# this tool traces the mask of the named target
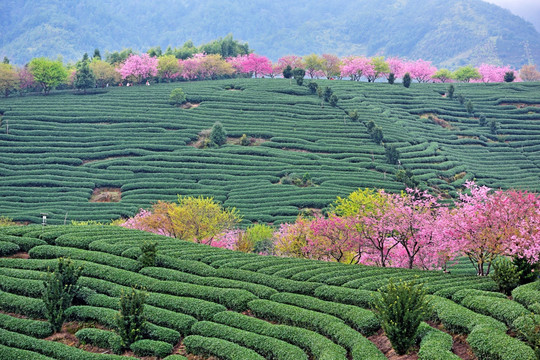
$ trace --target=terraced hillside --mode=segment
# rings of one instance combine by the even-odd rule
[[[456,84],[456,96],[461,95],[474,105],[474,116],[468,113],[465,105],[445,97],[446,84],[415,84],[409,89],[397,85],[318,80],[319,86],[330,86],[339,98],[338,107],[324,106],[315,94],[284,79],[236,79],[232,80],[166,84],[111,89],[106,93],[82,96],[69,93],[0,99],[0,214],[22,221],[39,222],[41,212],[49,213],[49,222],[56,224],[71,220],[107,220],[129,215],[157,200],[176,200],[177,194],[211,196],[229,206],[238,208],[246,221],[275,222],[292,221],[301,209],[325,207],[339,195],[344,196],[360,187],[380,187],[392,192],[404,189],[404,185],[396,180],[395,173],[401,168],[410,169],[424,188],[453,195],[467,178],[494,187],[540,190],[540,84]],[[258,139],[254,146],[227,145],[211,149],[199,149],[193,146],[202,130],[209,129],[215,121],[221,121],[230,137],[238,139],[242,134]],[[370,119],[383,129],[384,143],[396,145],[401,154],[400,165],[386,164],[384,147],[371,139],[366,127]],[[169,92],[179,86],[183,88],[190,102],[199,106],[187,110],[168,105]],[[315,186],[300,187],[284,182],[288,175],[303,177],[308,172]],[[358,109],[360,122],[352,122],[346,114]],[[495,120],[499,128],[496,134],[491,133],[489,123]],[[477,117],[485,113],[487,124],[480,127]]]
[[[0,236],[0,359],[125,359],[112,354],[114,315],[119,310],[119,298],[123,290],[135,285],[145,287],[148,293],[144,313],[149,323],[142,342],[134,347],[170,353],[214,355],[222,359],[281,359],[374,360],[387,358],[368,338],[379,331],[380,325],[370,308],[375,290],[386,284],[389,279],[417,279],[425,285],[434,310],[432,325],[422,324],[418,337],[420,359],[460,359],[452,352],[453,338],[449,333],[463,334],[477,356],[482,359],[534,359],[533,349],[506,333],[509,327],[519,328],[522,315],[530,313],[527,307],[540,299],[539,282],[519,287],[513,293],[515,302],[493,291],[496,286],[490,278],[391,268],[382,268],[248,254],[210,247],[119,227],[27,226],[1,228]],[[68,309],[69,316],[63,337],[53,336],[50,327],[44,321],[44,307],[40,297],[44,272],[55,265],[59,256],[69,257],[83,268],[79,284],[82,288],[72,307]],[[137,258],[141,254],[140,245],[145,240],[156,241],[159,245],[156,266],[143,268]],[[79,340],[98,345],[89,353]],[[99,328],[75,333],[79,341],[68,334],[86,328]],[[87,334],[98,332],[99,336],[92,337]]]

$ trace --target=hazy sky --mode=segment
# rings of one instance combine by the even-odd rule
[[[537,30],[540,32],[540,0],[483,0],[491,3],[496,4],[511,11],[515,14],[520,16],[534,24]]]

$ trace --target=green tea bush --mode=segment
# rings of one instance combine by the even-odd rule
[[[341,319],[364,335],[368,336],[374,333],[380,328],[380,324],[377,318],[373,312],[353,306],[326,301],[303,295],[284,293],[279,293],[272,296],[270,300],[277,302],[298,306],[305,309],[317,311],[331,315]]]
[[[453,345],[453,340],[451,335],[434,328],[423,322],[419,326],[416,336],[420,344],[420,348],[418,352],[418,356],[419,360],[457,360],[461,358],[450,351]]]
[[[38,338],[44,338],[49,336],[54,332],[49,322],[42,321],[38,321],[29,319],[25,319],[13,317],[5,314],[0,314],[0,327],[7,329],[23,334]]]
[[[433,317],[441,321],[445,328],[449,331],[461,334],[467,334],[480,325],[485,326],[498,331],[504,332],[507,328],[503,323],[491,317],[476,313],[450,300],[436,296],[428,295],[428,298],[433,309]]]
[[[11,242],[1,241],[0,242],[0,256],[8,256],[17,253],[20,249],[19,245],[16,244]]]
[[[314,295],[315,296],[322,299],[345,304],[355,305],[362,308],[371,308],[373,304],[374,300],[373,291],[352,289],[335,286],[330,286],[324,285],[319,287],[315,290]]]
[[[427,318],[432,311],[426,298],[426,294],[421,285],[417,285],[414,281],[410,282],[401,281],[395,284],[391,279],[386,287],[379,290],[379,296],[375,298],[374,306],[373,307],[380,321],[382,326],[392,345],[398,354],[402,355],[406,353],[416,341],[416,333],[421,321]]]
[[[80,342],[84,344],[90,344],[101,348],[110,349],[116,354],[122,354],[123,352],[122,340],[120,336],[115,333],[110,331],[93,328],[85,328],[76,332],[75,335]]]
[[[325,337],[313,331],[297,327],[285,325],[275,325],[263,320],[237,313],[228,311],[224,311],[215,315],[212,321],[216,322],[248,331],[282,340],[295,345],[307,351],[314,356],[315,360],[346,360],[346,350]]]
[[[171,91],[169,98],[169,103],[177,106],[182,104],[186,102],[186,96],[182,88],[176,88]]]
[[[240,359],[245,360],[264,360],[264,358],[252,350],[243,347],[231,342],[225,340],[195,335],[191,335],[184,339],[184,343],[187,352],[198,355],[209,356],[215,356],[221,359],[228,360],[236,360]]]
[[[468,336],[467,340],[479,360],[491,360],[495,359],[500,360],[535,360],[536,358],[535,352],[529,346],[515,338],[508,336],[506,333],[485,325],[481,325],[475,327]]]
[[[62,360],[135,360],[135,358],[122,356],[92,353],[73,347],[64,344],[59,342],[38,339],[26,335],[20,334],[3,329],[0,328],[0,344],[10,347],[36,352],[55,359]]]
[[[537,357],[540,358],[540,315],[534,314],[530,314],[525,316],[520,317],[515,320],[512,325],[518,334],[518,336],[527,342],[535,352]]]
[[[253,350],[267,358],[271,358],[287,360],[297,360],[308,359],[306,354],[299,348],[286,342],[270,337],[253,333],[248,331],[238,329],[213,322],[202,321],[195,324],[192,329],[192,334],[218,338],[233,342],[245,347]]]
[[[477,296],[492,297],[502,299],[508,299],[506,298],[508,297],[503,294],[496,292],[486,291],[474,289],[465,289],[457,291],[453,295],[451,299],[457,303],[461,303],[465,298],[470,296],[474,297]]]
[[[28,351],[2,345],[0,345],[0,359],[13,359],[36,360],[54,360],[53,358],[39,354],[35,352]]]
[[[0,309],[6,312],[16,313],[30,317],[40,319],[45,317],[45,313],[46,311],[45,306],[42,300],[13,294],[4,291],[0,291]]]
[[[271,321],[276,321],[313,330],[328,337],[338,344],[351,351],[354,360],[363,359],[385,359],[384,355],[371,342],[347,325],[341,320],[333,316],[289,305],[282,304],[266,300],[255,300],[249,303],[250,310],[258,317]]]
[[[462,305],[478,313],[490,316],[505,323],[510,326],[518,317],[529,314],[529,311],[524,306],[514,301],[512,301],[506,298],[498,298],[487,296],[470,295],[464,298],[461,302]]]
[[[131,344],[130,349],[138,356],[155,356],[159,358],[163,358],[170,354],[173,350],[173,346],[170,344],[162,341],[148,340],[139,340]]]
[[[540,281],[537,281],[516,287],[512,292],[512,296],[514,300],[518,302],[527,307],[528,307],[536,303],[540,303]]]
[[[24,237],[5,235],[0,235],[0,241],[10,242],[19,246],[19,250],[24,252],[28,252],[32,248],[36,246],[48,244],[44,240],[38,239],[31,237]]]

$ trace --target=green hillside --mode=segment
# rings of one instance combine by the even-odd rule
[[[236,252],[112,226],[51,226],[25,226],[0,228],[0,359],[119,360],[129,358],[111,354],[116,340],[114,316],[119,311],[119,297],[133,285],[145,287],[147,294],[144,314],[148,322],[141,341],[134,346],[153,352],[162,351],[161,358],[176,350],[184,355],[193,354],[214,355],[221,359],[242,360],[254,359],[325,360],[383,360],[387,357],[367,338],[380,328],[379,322],[370,309],[376,290],[387,284],[389,279],[416,280],[424,284],[433,309],[432,319],[445,331],[468,336],[467,341],[478,358],[534,360],[534,351],[523,342],[506,334],[508,329],[523,326],[521,315],[531,313],[526,307],[539,300],[538,282],[518,287],[513,293],[513,301],[494,291],[497,285],[488,277],[448,274],[440,272],[350,265],[312,260],[272,257]],[[82,288],[67,312],[70,331],[84,342],[97,345],[91,353],[76,347],[80,342],[73,338],[62,342],[62,333],[51,342],[52,329],[43,321],[45,309],[40,297],[45,273],[57,264],[59,256],[71,258],[83,271],[77,284]],[[450,334],[423,323],[418,334],[420,360],[451,360],[460,358],[450,351],[453,341]],[[140,245],[145,241],[157,241],[156,266],[143,267],[137,259],[141,253]],[[5,257],[22,251],[29,253],[30,259]]]
[[[111,88],[105,94],[77,95],[70,91],[54,93],[49,96],[30,96],[1,99],[0,154],[0,214],[22,221],[40,222],[40,212],[48,213],[53,225],[72,220],[107,220],[130,215],[158,200],[175,201],[178,195],[210,195],[225,205],[238,208],[246,221],[273,222],[293,221],[301,209],[324,208],[338,196],[344,196],[360,187],[376,187],[395,192],[406,187],[394,177],[399,169],[411,170],[422,188],[453,196],[467,178],[492,187],[540,190],[540,84],[458,84],[456,93],[471,101],[476,115],[485,113],[487,125],[481,126],[459,101],[443,97],[445,84],[415,84],[409,89],[396,85],[319,80],[319,86],[330,86],[340,99],[336,108],[326,104],[321,109],[321,100],[307,89],[282,79],[236,79],[133,87]],[[211,128],[215,121],[221,121],[232,142],[219,148],[200,149],[195,147],[200,132]],[[384,143],[398,146],[401,165],[387,164],[384,145],[375,144],[365,126],[370,119],[383,129]],[[179,86],[183,88],[190,102],[199,105],[189,110],[168,105],[169,92]],[[243,134],[258,139],[253,146],[242,146],[235,144]],[[312,186],[296,186],[290,182],[307,174],[312,178]],[[353,123],[346,113],[358,109],[359,121]],[[491,134],[489,124],[496,120],[499,134]]]
[[[128,48],[138,51],[147,51],[150,47],[161,46],[164,51],[168,46],[179,47],[190,39],[196,44],[205,43],[231,33],[238,39],[248,42],[251,48],[275,61],[280,57],[290,54],[301,55],[331,53],[341,56],[358,55],[374,56],[381,55],[433,61],[437,66],[454,67],[470,64],[477,65],[486,62],[512,66],[518,69],[531,61],[540,63],[540,35],[532,24],[502,8],[479,0],[389,0],[383,1],[377,0],[316,2],[307,0],[294,1],[230,0],[181,1],[173,0],[151,1],[128,0],[120,1],[104,0],[100,1],[80,0],[75,4],[58,0],[5,0],[0,3],[0,57],[6,56],[16,64],[23,65],[32,58],[44,56],[55,58],[60,55],[67,61],[77,61],[86,51],[90,54],[98,47],[103,54]]]

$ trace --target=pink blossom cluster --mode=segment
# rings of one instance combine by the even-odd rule
[[[392,72],[397,80],[409,72],[412,79],[420,83],[431,82],[438,82],[440,78],[434,77],[438,70],[431,62],[420,59],[413,61],[409,61],[395,57],[385,59],[381,57],[371,58],[363,56],[349,56],[341,59],[333,54],[323,54],[317,63],[310,62],[308,67],[301,56],[288,55],[281,58],[274,64],[266,57],[254,53],[223,59],[217,55],[209,55],[202,53],[198,53],[184,60],[178,60],[180,72],[165,75],[167,79],[181,78],[189,80],[213,79],[223,75],[242,74],[250,74],[254,77],[280,77],[287,66],[293,68],[302,68],[306,70],[306,75],[312,78],[347,78],[358,81],[363,79],[372,82],[381,77],[388,78]],[[145,54],[139,55],[131,54],[128,58],[117,70],[124,80],[132,76],[138,83],[158,74],[158,58]],[[482,77],[474,82],[503,82],[505,73],[513,70],[507,66],[498,66],[487,64],[483,64],[477,69]],[[381,59],[387,66],[383,72],[375,63]],[[518,75],[515,81],[521,81]]]
[[[233,230],[228,230],[216,236],[212,242],[210,246],[221,248],[232,250],[236,250],[238,241],[245,231],[240,229],[231,229]]]
[[[504,77],[507,72],[514,72],[511,68],[507,66],[501,67],[495,65],[487,64],[483,64],[478,67],[478,70],[482,78],[476,81],[481,82],[487,83],[498,82],[504,82]]]
[[[467,256],[476,267],[479,275],[486,275],[493,260],[498,256],[516,256],[524,258],[533,263],[540,261],[540,195],[526,191],[506,190],[493,191],[487,187],[465,182],[466,191],[451,207],[441,205],[439,199],[426,192],[408,189],[405,194],[391,194],[379,189],[378,195],[383,201],[376,206],[366,204],[358,210],[358,214],[342,217],[332,214],[327,217],[320,216],[310,219],[301,217],[293,224],[282,224],[274,234],[274,244],[278,255],[369,265],[427,269],[440,268],[445,269],[448,262],[460,256]],[[174,236],[164,229],[148,223],[145,219],[152,215],[150,211],[141,209],[139,213],[119,226],[147,231],[166,236]],[[234,250],[239,248],[239,241],[246,232],[238,229],[228,229],[212,240],[212,246]]]
[[[158,71],[158,57],[151,57],[147,54],[138,55],[136,54],[131,54],[126,60],[119,68],[118,71],[122,77],[122,79],[126,79],[130,77],[134,77],[138,83],[139,83],[146,79],[157,75]]]
[[[171,237],[174,236],[163,227],[157,228],[153,226],[149,226],[145,219],[149,218],[152,214],[150,210],[140,209],[138,213],[134,216],[128,219],[124,222],[118,225],[127,228],[145,231],[165,236]]]
[[[227,61],[235,68],[237,72],[242,73],[251,73],[256,78],[260,76],[271,76],[274,72],[271,61],[266,57],[252,53],[248,55],[240,55],[236,57],[228,58]]]
[[[360,210],[358,216],[339,217],[333,214],[327,218],[319,217],[312,220],[301,219],[299,224],[283,225],[275,237],[280,241],[296,241],[301,250],[291,252],[294,246],[278,246],[282,255],[309,257],[323,260],[409,268],[445,268],[449,261],[461,256],[467,256],[475,266],[479,275],[486,275],[493,260],[498,256],[515,256],[524,258],[532,263],[540,261],[540,196],[524,191],[494,191],[484,186],[478,186],[471,182],[466,182],[467,193],[462,195],[452,208],[440,205],[438,199],[425,192],[409,189],[406,194],[389,194],[381,190],[378,194],[385,198],[384,205],[367,212]],[[297,232],[291,237],[291,232]]]

